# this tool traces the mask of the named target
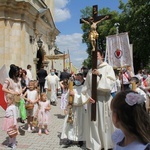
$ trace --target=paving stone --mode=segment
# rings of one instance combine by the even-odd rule
[[[48,127],[49,131],[49,135],[45,135],[43,132],[42,136],[40,136],[38,134],[38,129],[36,133],[29,133],[27,130],[27,124],[25,124],[19,123],[21,134],[17,136],[17,150],[60,150],[64,149],[71,150],[82,150],[85,148],[80,148],[75,145],[72,146],[67,148],[63,148],[62,141],[60,140],[60,136],[61,134],[64,121],[64,117],[63,112],[60,108],[60,99],[59,97],[57,106],[50,106],[52,107],[50,111],[50,123]],[[1,126],[5,115],[5,111],[0,107],[0,150],[8,150],[10,149],[6,146],[8,143],[8,136],[6,132],[2,131]]]

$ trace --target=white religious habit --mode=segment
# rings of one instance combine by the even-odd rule
[[[47,97],[49,101],[50,99],[50,102],[56,102],[57,104],[57,90],[60,88],[59,83],[59,77],[54,74],[54,75],[49,74],[45,79],[46,79],[45,82],[44,88],[46,89]]]
[[[84,135],[85,140],[86,142],[86,146],[88,149],[95,150],[100,150],[103,148],[105,149],[103,150],[107,150],[114,147],[111,139],[112,132],[113,133],[115,128],[112,121],[111,114],[110,103],[112,98],[111,93],[110,95],[113,86],[116,79],[114,71],[112,67],[105,62],[102,62],[97,68],[99,72],[102,76],[97,76],[97,93],[96,112],[96,121],[91,121],[91,103],[88,103],[87,106],[87,110],[85,116],[85,121],[84,123],[85,125],[83,129],[85,130]],[[82,103],[84,103],[91,97],[92,81],[92,70],[89,70],[89,71],[86,78],[84,86],[82,90]]]
[[[72,141],[84,141],[83,136],[83,130],[84,116],[85,110],[82,104],[81,103],[81,90],[83,86],[84,85],[79,85],[81,86],[74,86],[74,89],[73,89],[75,93],[73,101],[72,116],[73,114],[73,124],[67,123],[68,117],[68,113],[66,116],[64,121],[63,128],[61,136],[61,139],[68,139]],[[69,102],[69,89],[68,92],[66,95],[66,97],[68,100]]]

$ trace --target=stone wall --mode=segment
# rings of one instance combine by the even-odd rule
[[[15,64],[25,69],[29,63],[32,67],[32,72],[34,76],[35,79],[36,77],[36,58],[38,46],[37,47],[37,42],[41,36],[41,38],[43,42],[43,46],[44,50],[48,56],[49,52],[48,46],[49,44],[50,46],[52,38],[54,41],[59,32],[55,27],[53,20],[51,16],[50,10],[46,8],[44,4],[40,3],[41,1],[36,1],[32,0],[28,1],[18,0],[1,0],[0,3],[0,67],[1,67],[5,64],[8,71],[9,71],[9,68],[10,64]]]

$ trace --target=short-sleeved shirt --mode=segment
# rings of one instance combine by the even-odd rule
[[[123,132],[119,129],[117,129],[112,135],[112,141],[113,141],[115,145],[113,149],[114,150],[150,150],[150,143],[144,144],[139,141],[134,141],[126,146],[121,146],[122,141],[124,140],[124,136]]]

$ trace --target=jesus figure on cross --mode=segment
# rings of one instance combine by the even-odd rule
[[[98,24],[104,20],[109,18],[109,16],[105,16],[105,17],[95,22],[94,23],[94,18],[92,17],[91,16],[88,20],[90,21],[87,21],[83,19],[80,20],[89,25],[90,25],[90,29],[91,27],[89,35],[89,40],[91,41],[92,47],[92,51],[95,51],[96,44],[96,40],[97,40],[99,35],[96,29],[97,29],[97,24]]]

